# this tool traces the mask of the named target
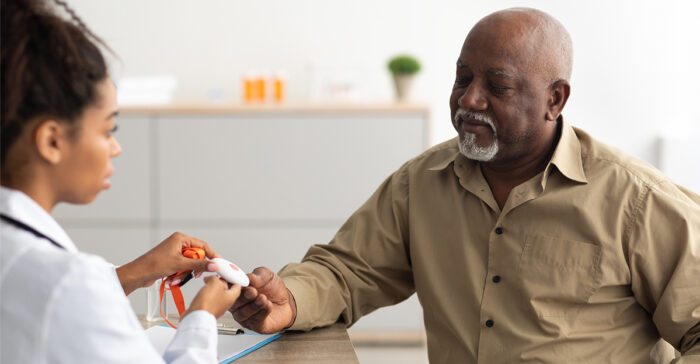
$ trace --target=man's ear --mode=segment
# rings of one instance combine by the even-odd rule
[[[54,120],[47,120],[40,123],[35,129],[33,141],[38,154],[42,159],[51,164],[56,164],[60,162],[65,153],[65,149],[69,136],[67,125],[58,122]]]
[[[547,107],[547,111],[545,116],[546,120],[551,121],[557,120],[561,113],[570,95],[570,85],[568,81],[561,79],[551,84],[549,88],[549,97]]]

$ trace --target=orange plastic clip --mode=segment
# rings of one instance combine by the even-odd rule
[[[163,314],[162,309],[162,303],[164,295],[166,289],[171,291],[173,298],[173,300],[180,316],[183,314],[186,309],[182,293],[178,285],[168,287],[170,288],[165,287],[165,282],[187,271],[181,271],[173,274],[162,280],[159,291],[160,293],[160,315],[172,328],[177,329],[177,327],[170,322]],[[193,259],[205,259],[205,251],[201,248],[189,247],[183,249],[182,253],[185,257]]]

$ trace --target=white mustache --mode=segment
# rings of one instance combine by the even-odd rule
[[[464,108],[460,108],[455,112],[454,123],[456,124],[464,117],[474,119],[488,124],[491,128],[494,134],[496,134],[496,130],[493,122],[491,118],[486,113],[480,112],[476,112],[472,110],[462,109]]]

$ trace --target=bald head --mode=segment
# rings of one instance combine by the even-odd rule
[[[497,47],[503,56],[519,61],[528,72],[535,72],[550,83],[559,80],[569,80],[571,76],[573,60],[573,48],[571,39],[565,28],[554,18],[548,14],[539,10],[528,8],[511,8],[493,13],[480,20],[472,29],[467,36],[463,49],[469,47],[478,47],[486,44]]]
[[[453,125],[460,135],[460,151],[468,158],[501,166],[506,170],[513,170],[513,166],[524,165],[534,165],[533,160],[544,163],[553,150],[558,136],[559,119],[570,94],[570,80],[572,65],[572,47],[569,35],[560,23],[546,13],[534,9],[514,8],[490,14],[478,22],[468,34],[457,61],[455,82],[450,98]]]

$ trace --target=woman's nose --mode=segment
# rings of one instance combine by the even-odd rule
[[[122,151],[121,145],[119,143],[116,139],[117,138],[113,138],[113,143],[111,156],[109,156],[113,158],[116,157],[120,155]]]

